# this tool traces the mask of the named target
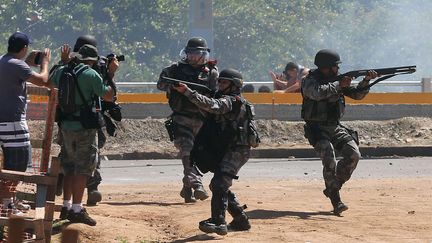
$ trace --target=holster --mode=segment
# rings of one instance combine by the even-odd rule
[[[354,130],[350,129],[346,127],[345,128],[350,135],[353,139],[357,145],[360,145],[359,140],[358,132]]]
[[[177,124],[173,121],[172,117],[169,117],[168,120],[165,121],[165,127],[167,130],[170,140],[170,141],[174,141],[175,139],[175,133],[177,128]]]

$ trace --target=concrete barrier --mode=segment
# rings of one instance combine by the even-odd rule
[[[374,105],[370,104],[368,105],[347,105],[345,114],[343,120],[383,120],[396,119],[404,117],[432,117],[432,105],[404,105],[400,104],[390,105],[376,104]],[[302,120],[300,115],[301,113],[301,105],[277,104],[256,104],[255,107],[257,119],[273,119],[291,121],[298,121]],[[147,104],[131,103],[129,104],[122,104],[122,113],[125,118],[136,119],[143,119],[148,117],[157,118],[165,118],[171,114],[171,110],[167,104],[161,104],[149,103]]]

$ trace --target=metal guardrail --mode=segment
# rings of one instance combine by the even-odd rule
[[[372,88],[371,92],[424,92],[423,87],[423,81],[382,81]],[[156,87],[156,82],[117,82],[117,86],[120,92],[131,93],[143,93],[147,92],[154,93],[160,92]],[[255,81],[253,82],[245,82],[245,84],[252,84],[257,91],[260,86],[268,86],[272,91],[273,87],[273,81]],[[353,84],[357,84],[359,82],[354,80]]]

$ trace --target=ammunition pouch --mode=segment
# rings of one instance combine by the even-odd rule
[[[359,139],[358,132],[352,129],[348,128],[344,126],[343,126],[347,131],[349,135],[350,135],[357,145],[360,145]]]
[[[169,117],[168,120],[165,121],[165,127],[168,133],[170,141],[174,141],[175,139],[175,135],[177,128],[177,124],[173,121],[172,117]]]
[[[301,116],[304,120],[311,121],[321,122],[330,121],[338,121],[343,116],[345,109],[345,101],[343,96],[340,96],[338,100],[334,102],[329,102],[326,100],[322,100],[318,101],[305,98],[303,100],[302,108],[301,112]]]

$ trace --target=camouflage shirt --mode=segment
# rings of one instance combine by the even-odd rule
[[[160,75],[157,85],[158,89],[162,90],[167,92],[167,96],[169,100],[169,104],[172,110],[176,113],[181,114],[187,116],[199,116],[200,112],[195,105],[184,96],[176,91],[170,88],[169,84],[164,83],[162,77],[167,77],[182,80],[193,83],[201,84],[207,86],[212,90],[216,89],[217,80],[218,76],[217,68],[214,66],[205,65],[199,68],[195,68],[188,64],[183,62],[179,62],[163,69]]]
[[[302,112],[302,118],[307,121],[334,121],[338,120],[343,116],[345,104],[345,95],[353,99],[359,100],[364,98],[369,93],[369,89],[364,90],[357,92],[351,92],[357,87],[351,86],[351,87],[342,89],[339,84],[339,81],[331,82],[324,82],[324,77],[320,74],[318,70],[314,70],[303,80],[301,88],[303,97]],[[367,86],[370,82],[362,80],[358,85],[359,88]]]

